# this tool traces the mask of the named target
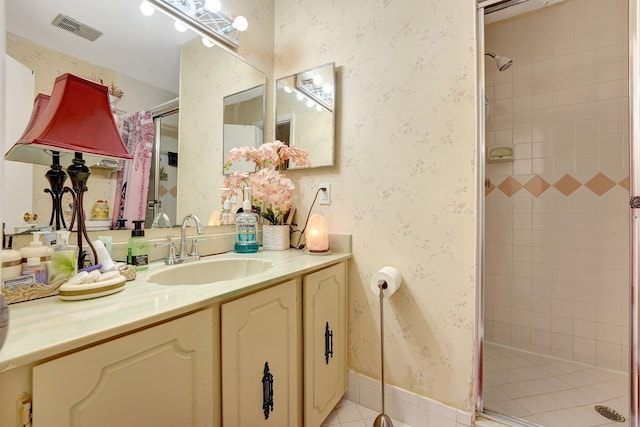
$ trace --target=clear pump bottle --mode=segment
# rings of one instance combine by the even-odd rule
[[[66,280],[74,276],[77,272],[77,246],[68,244],[70,232],[65,230],[58,230],[56,233],[56,243],[51,254],[51,258],[48,271],[49,277],[49,284],[53,285]]]
[[[253,212],[249,195],[249,190],[248,186],[245,190],[245,199],[243,203],[243,208],[241,213],[237,214],[236,219],[237,240],[233,250],[238,253],[254,253],[258,251],[257,235],[258,233],[258,215]]]

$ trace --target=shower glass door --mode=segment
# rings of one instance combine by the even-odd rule
[[[484,102],[478,102],[479,180],[486,185],[479,197],[480,263],[478,369],[478,410],[487,414],[542,426],[637,425],[637,316],[636,217],[629,212],[629,199],[638,187],[636,172],[629,164],[637,164],[634,105],[639,105],[635,86],[636,70],[637,0],[573,0],[538,2],[532,0],[524,2],[479,1],[478,26],[478,99],[488,99],[489,111],[485,122]],[[500,72],[493,58],[483,55],[487,50],[513,59],[512,67]],[[512,158],[486,159],[485,151],[513,152]],[[497,4],[508,7],[485,16],[485,12]],[[534,8],[542,2],[549,7]]]

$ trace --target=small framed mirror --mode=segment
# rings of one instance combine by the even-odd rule
[[[319,167],[328,167],[334,165],[335,122],[335,104],[336,100],[335,73],[335,63],[329,63],[278,79],[276,85],[276,138],[288,145],[300,147],[307,150],[312,168]],[[294,162],[289,162],[287,169],[301,169]]]

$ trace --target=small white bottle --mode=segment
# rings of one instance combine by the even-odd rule
[[[98,239],[92,242],[98,258],[98,263],[101,264],[100,272],[104,273],[115,269],[115,264],[110,255],[103,241]]]
[[[231,225],[235,224],[235,216],[232,211],[232,205],[231,200],[229,196],[229,188],[222,188],[221,190],[226,192],[226,198],[223,204],[223,210],[220,216],[220,225]]]

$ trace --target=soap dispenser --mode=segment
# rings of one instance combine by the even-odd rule
[[[48,265],[48,276],[49,284],[52,285],[65,281],[77,274],[77,246],[68,244],[70,232],[66,230],[56,230],[56,243],[51,254],[51,259]]]
[[[232,211],[232,205],[229,193],[230,189],[228,188],[220,188],[224,195],[225,194],[226,198],[223,204],[223,210],[220,216],[220,225],[231,225],[235,224],[235,216]]]
[[[133,220],[134,228],[131,233],[131,237],[128,242],[127,264],[135,266],[137,271],[145,270],[148,268],[149,256],[149,242],[145,236],[144,229],[141,227],[145,220]]]
[[[40,236],[44,232],[32,232],[33,236],[33,240],[28,244],[30,245],[19,250],[22,257],[22,275],[34,274],[36,283],[48,284],[47,265],[49,252],[49,248],[43,245],[40,240]]]
[[[236,222],[237,240],[234,247],[234,251],[237,253],[254,253],[258,251],[257,235],[258,231],[258,216],[253,212],[249,195],[250,188],[245,188],[245,198],[243,205],[242,212],[236,215]]]

